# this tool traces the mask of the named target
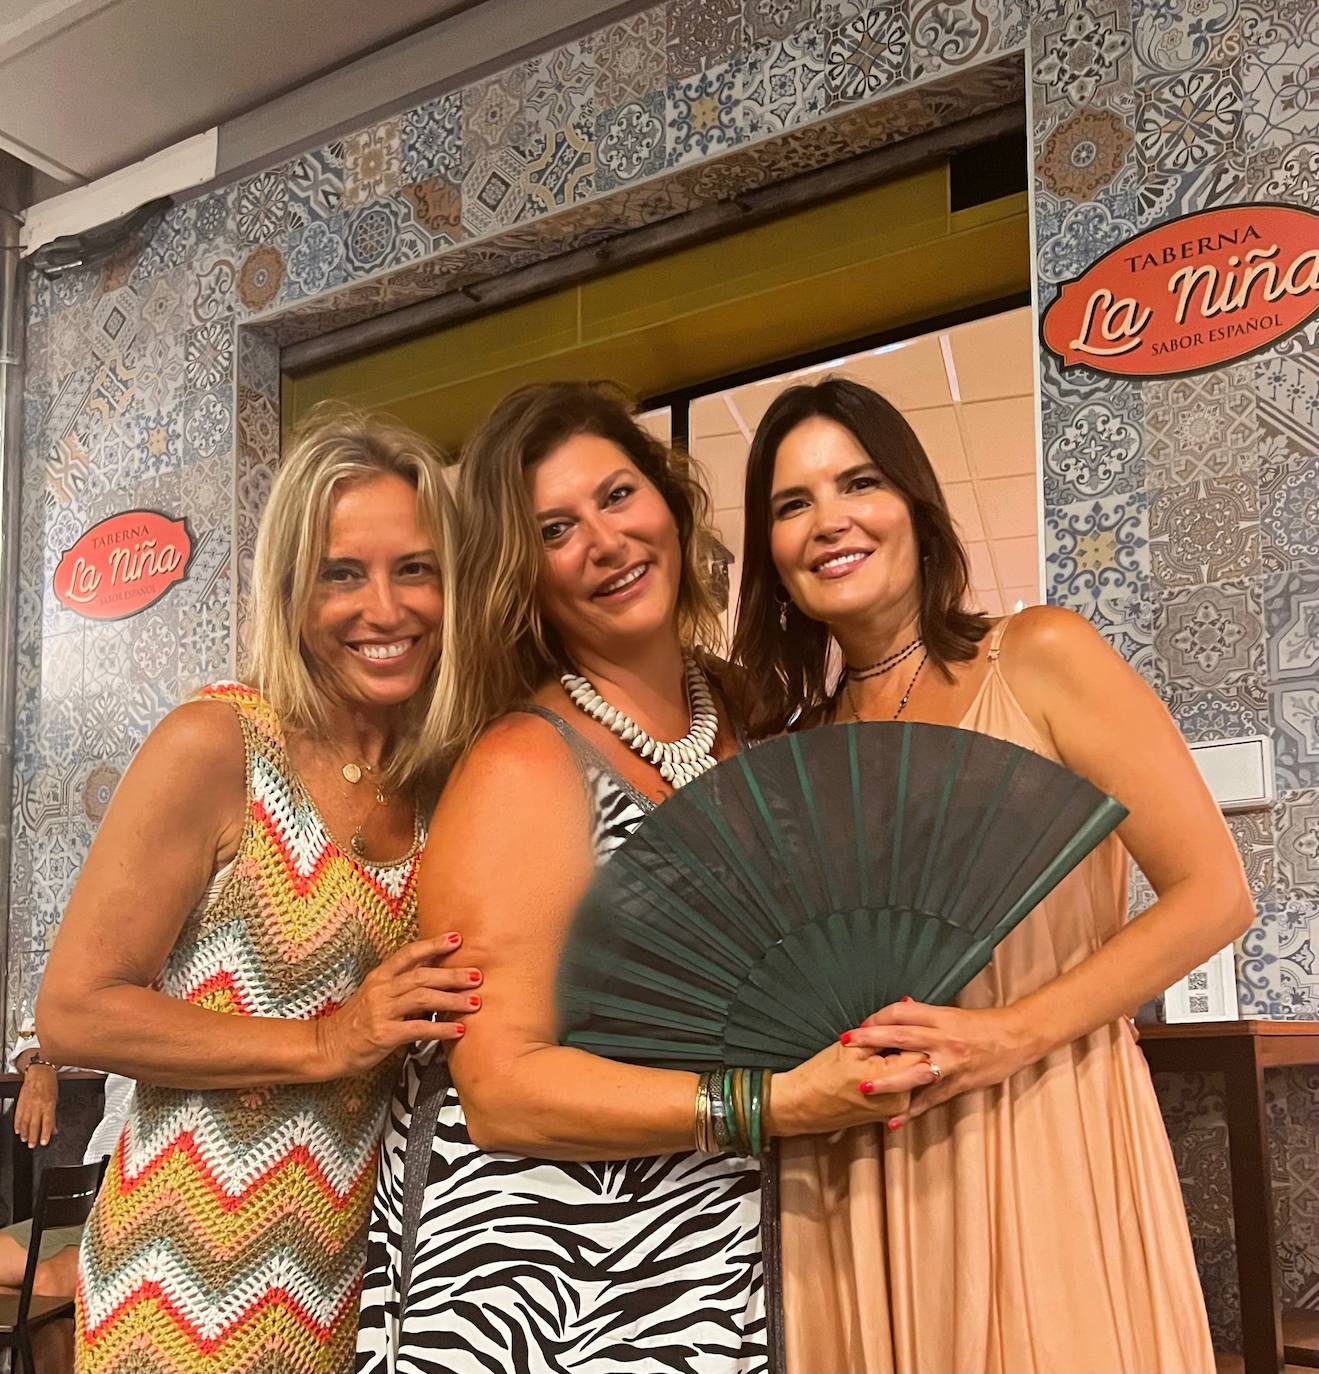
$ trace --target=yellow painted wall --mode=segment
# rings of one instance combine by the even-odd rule
[[[940,166],[504,309],[285,382],[284,418],[287,425],[318,400],[333,396],[390,412],[453,452],[495,402],[510,389],[532,380],[612,378],[642,398],[1026,290],[1030,263],[1025,194],[955,213],[948,210],[947,168]]]

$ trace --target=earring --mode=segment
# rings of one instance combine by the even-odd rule
[[[781,631],[786,632],[787,628],[788,612],[792,599],[785,594],[782,600],[780,599],[776,590],[775,597],[779,607],[779,612],[778,619]]]

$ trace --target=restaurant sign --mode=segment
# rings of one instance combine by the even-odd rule
[[[1042,343],[1068,367],[1080,365],[1120,376],[1161,377],[1203,371],[1255,353],[1298,329],[1319,312],[1319,212],[1296,206],[1266,203],[1237,205],[1199,212],[1168,221],[1117,246],[1064,286],[1041,320]]]
[[[103,621],[126,619],[152,606],[185,577],[193,547],[186,519],[176,519],[156,511],[136,510],[113,515],[88,529],[60,558],[53,580],[53,591],[61,605],[85,617]]]

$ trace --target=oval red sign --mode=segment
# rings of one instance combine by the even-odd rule
[[[1254,353],[1305,324],[1319,309],[1319,212],[1284,204],[1245,204],[1199,212],[1162,224],[1116,247],[1067,284],[1040,321],[1043,344],[1067,366],[1084,365],[1098,371],[1127,376],[1159,377],[1201,371]]]
[[[193,547],[186,519],[176,519],[156,511],[136,510],[114,515],[89,528],[61,558],[52,581],[55,596],[62,605],[84,617],[107,621],[127,618],[148,608],[185,576]]]

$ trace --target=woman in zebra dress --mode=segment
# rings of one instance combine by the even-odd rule
[[[358,1350],[358,1370],[445,1374],[752,1374],[772,1368],[773,1270],[762,1258],[762,1180],[757,1161],[694,1150],[697,1075],[621,1065],[556,1045],[552,989],[562,932],[594,869],[672,787],[623,741],[638,725],[659,741],[706,731],[701,767],[736,750],[735,729],[695,646],[713,630],[713,609],[697,561],[705,499],[696,481],[634,422],[619,399],[600,387],[566,383],[526,387],[500,404],[464,455],[459,494],[464,526],[456,557],[464,575],[447,609],[452,631],[429,725],[436,750],[466,750],[437,808],[419,886],[421,930],[462,926],[468,956],[485,971],[481,1012],[448,1060],[418,1058],[407,1066],[387,1131],[370,1234]],[[929,1075],[922,1056],[879,1058],[836,1045],[774,1082],[771,1129],[780,1134],[828,1132],[891,1115]]]

